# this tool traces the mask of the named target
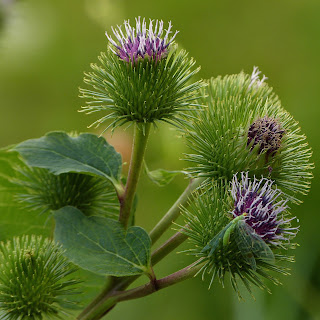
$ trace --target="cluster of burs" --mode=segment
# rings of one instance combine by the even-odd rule
[[[92,70],[85,75],[86,89],[80,89],[82,97],[86,99],[86,104],[81,111],[91,113],[100,112],[102,117],[92,125],[106,124],[105,130],[134,124],[137,130],[147,135],[151,125],[155,127],[162,121],[175,127],[184,138],[189,150],[184,159],[188,165],[183,172],[194,181],[198,181],[198,186],[181,209],[184,219],[180,231],[189,238],[189,254],[194,255],[199,274],[211,284],[216,277],[223,284],[227,276],[240,296],[239,286],[240,282],[251,292],[251,284],[268,290],[263,277],[276,283],[275,272],[288,274],[287,261],[294,261],[290,253],[295,246],[294,238],[299,230],[298,220],[289,213],[289,206],[301,204],[301,197],[309,192],[313,165],[310,161],[311,151],[296,121],[283,107],[277,96],[255,66],[251,75],[244,72],[232,75],[214,77],[207,80],[197,80],[200,69],[185,50],[180,50],[175,42],[177,32],[172,34],[171,22],[166,30],[162,21],[147,21],[138,18],[133,28],[127,20],[123,25],[113,29],[113,36],[107,33],[108,49],[99,56],[99,63],[91,65]],[[68,277],[74,270],[70,263],[62,256],[61,249],[52,243],[35,237],[24,237],[1,245],[0,252],[1,259],[0,274],[0,305],[4,311],[0,319],[26,319],[33,314],[33,319],[42,319],[41,314],[55,315],[58,311],[54,306],[67,303],[58,297],[72,292],[71,286],[77,284],[76,280],[61,281],[64,277]],[[115,192],[108,193],[107,182],[90,175],[81,176],[75,173],[54,175],[40,168],[19,170],[22,177],[18,183],[30,191],[19,198],[30,208],[45,211],[56,210],[65,205],[75,206],[87,215],[99,215],[99,210],[107,205],[112,207],[111,216],[116,219],[119,208]],[[45,288],[35,294],[31,290],[37,285],[37,276],[47,271]],[[40,305],[40,296],[49,298]],[[10,301],[13,295],[21,297]],[[156,129],[155,134],[161,134],[161,130]]]
[[[190,199],[188,207],[182,209],[187,224],[181,228],[195,246],[188,251],[198,257],[203,265],[199,272],[204,276],[208,273],[212,282],[217,276],[223,285],[225,275],[229,273],[232,285],[239,294],[237,278],[250,290],[250,283],[266,289],[261,276],[278,283],[277,279],[267,272],[271,270],[286,274],[288,269],[281,266],[281,260],[292,261],[292,257],[288,256],[288,250],[295,247],[293,240],[299,228],[295,219],[288,211],[290,203],[301,204],[300,196],[308,193],[312,176],[311,151],[296,121],[282,106],[279,99],[256,66],[251,74],[242,73],[231,75],[214,77],[208,80],[194,81],[193,77],[200,69],[194,68],[195,62],[184,50],[179,50],[174,41],[177,32],[170,39],[171,23],[161,39],[164,23],[150,21],[149,26],[138,18],[134,29],[126,20],[124,34],[121,27],[113,29],[115,40],[107,33],[110,44],[108,51],[99,57],[100,63],[92,65],[93,72],[86,74],[85,82],[94,90],[81,89],[82,97],[87,98],[87,105],[81,110],[87,113],[105,110],[107,114],[93,124],[98,125],[107,120],[113,120],[107,128],[135,122],[143,131],[151,122],[155,127],[160,120],[175,125],[184,137],[191,153],[185,156],[190,166],[185,169],[192,178],[201,180],[200,186]]]

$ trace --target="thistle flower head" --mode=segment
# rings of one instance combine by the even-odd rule
[[[33,210],[37,210],[42,213],[49,211],[53,211],[69,205],[77,208],[83,212],[86,216],[95,215],[101,215],[113,218],[117,217],[119,208],[118,198],[114,189],[110,182],[102,178],[79,173],[65,173],[58,175],[53,174],[46,169],[40,168],[32,168],[26,167],[19,170],[19,179],[15,179],[13,182],[18,185],[23,187],[24,192],[17,194],[17,198],[26,209]]]
[[[64,309],[66,306],[73,307],[75,304],[66,297],[75,294],[74,286],[78,281],[70,278],[70,275],[77,270],[66,260],[62,253],[61,247],[46,239],[39,237],[31,236],[24,236],[5,243],[0,242],[0,309],[4,314],[7,320],[29,319],[34,320],[40,320],[45,317],[49,318],[53,317],[58,318],[65,313]]]
[[[258,235],[267,243],[276,246],[280,246],[284,247],[286,243],[289,243],[290,239],[296,235],[298,228],[287,227],[294,218],[287,219],[284,215],[287,209],[287,200],[280,200],[278,199],[282,192],[278,189],[272,189],[273,181],[266,179],[257,180],[255,177],[252,181],[248,176],[248,172],[241,174],[240,182],[235,174],[232,181],[232,188],[231,192],[234,203],[234,208],[231,212],[234,219],[239,216],[245,214],[245,221],[255,232]]]
[[[84,82],[94,89],[80,89],[81,97],[87,99],[87,105],[82,107],[82,112],[91,113],[102,111],[106,114],[90,126],[97,126],[106,121],[112,120],[105,130],[129,123],[135,123],[143,130],[147,123],[156,124],[159,120],[176,125],[184,123],[183,117],[195,107],[200,106],[196,102],[198,91],[203,85],[202,81],[192,82],[192,76],[198,72],[199,68],[194,69],[195,61],[183,50],[178,51],[177,46],[171,45],[177,33],[170,38],[171,28],[171,22],[165,32],[162,21],[150,21],[148,29],[145,19],[137,18],[135,28],[131,27],[128,20],[124,24],[125,32],[120,25],[117,29],[112,29],[117,41],[113,40],[111,36],[107,34],[110,44],[106,53],[101,53],[99,65],[95,64],[91,65],[93,72],[87,73]]]
[[[273,118],[269,118],[268,116],[264,116],[263,118],[259,118],[252,123],[249,128],[248,133],[248,140],[247,144],[251,146],[252,150],[256,145],[259,145],[259,153],[266,152],[267,156],[274,156],[281,146],[281,142],[283,137],[285,133],[285,129],[282,129],[281,125],[277,120]]]
[[[251,284],[270,291],[261,277],[265,278],[276,284],[280,284],[278,280],[268,272],[273,271],[284,274],[288,274],[288,269],[278,264],[282,261],[293,261],[292,257],[280,253],[285,248],[285,254],[296,246],[291,241],[298,229],[290,226],[293,219],[288,217],[286,202],[278,199],[280,193],[279,189],[272,189],[272,181],[265,179],[260,180],[254,179],[250,180],[247,173],[242,173],[240,181],[235,175],[231,184],[226,181],[215,181],[210,188],[201,188],[190,201],[188,209],[182,209],[187,224],[183,227],[183,231],[189,238],[192,246],[187,252],[197,257],[203,265],[200,271],[203,279],[209,274],[211,278],[209,288],[216,277],[224,287],[225,276],[229,276],[232,286],[240,297],[239,281],[243,283],[251,294]]]
[[[259,80],[258,75],[259,71],[255,68],[252,75],[243,73],[210,79],[207,86],[202,89],[202,97],[199,103],[208,106],[202,110],[194,110],[182,130],[192,152],[186,155],[186,160],[193,164],[187,170],[194,176],[201,176],[206,178],[205,183],[210,184],[212,179],[225,179],[230,182],[236,172],[248,171],[250,177],[266,176],[275,181],[275,185],[283,191],[294,203],[300,203],[299,195],[308,193],[312,176],[311,170],[314,165],[310,162],[311,152],[306,141],[306,137],[302,134],[298,124],[288,112],[284,110],[279,99],[265,81],[266,77]]]
[[[171,28],[172,30],[171,20],[169,23],[168,29],[164,31],[163,20],[157,21],[150,20],[148,28],[145,18],[141,21],[139,16],[136,20],[136,26],[135,28],[131,26],[129,20],[124,22],[124,32],[121,25],[116,28],[112,28],[113,33],[119,43],[114,41],[110,35],[106,32],[106,36],[115,49],[111,49],[119,58],[125,61],[134,63],[141,59],[145,59],[146,57],[151,60],[157,61],[167,56],[170,44],[172,43],[178,31],[176,31],[170,39]]]

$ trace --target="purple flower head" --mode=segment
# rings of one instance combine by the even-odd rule
[[[129,20],[125,21],[124,24],[125,32],[122,31],[122,26],[117,26],[117,29],[112,27],[112,30],[119,43],[115,42],[110,35],[106,32],[106,35],[111,44],[117,49],[115,50],[111,49],[119,58],[125,61],[134,63],[141,59],[148,57],[156,62],[161,59],[167,56],[169,46],[173,41],[178,31],[175,32],[173,36],[169,39],[169,34],[170,36],[172,26],[170,21],[167,31],[166,29],[164,33],[163,20],[157,21],[159,20],[154,21],[150,19],[149,27],[147,29],[147,24],[144,17],[142,23],[139,16],[136,20],[136,26],[135,28],[130,25]],[[164,37],[162,38],[163,33]]]
[[[268,156],[274,156],[280,147],[281,145],[281,141],[285,133],[285,131],[280,124],[276,119],[267,117],[259,118],[252,123],[249,128],[248,133],[248,138],[247,145],[249,145],[253,142],[252,147],[253,149],[256,145],[260,145],[259,153],[266,151]]]
[[[257,180],[255,177],[252,181],[248,176],[248,173],[241,173],[241,179],[239,182],[236,174],[233,178],[231,194],[234,200],[234,209],[232,212],[233,218],[245,214],[245,222],[267,243],[276,246],[283,246],[284,241],[285,242],[289,243],[290,239],[294,237],[298,231],[298,227],[294,228],[290,227],[290,221],[296,218],[286,219],[284,214],[287,208],[287,200],[276,200],[283,193],[278,189],[272,189],[273,181],[266,179]]]

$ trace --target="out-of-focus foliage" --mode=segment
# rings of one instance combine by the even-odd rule
[[[0,240],[2,241],[10,239],[14,236],[19,236],[25,234],[43,235],[48,236],[50,232],[50,224],[47,220],[47,217],[37,214],[33,214],[27,211],[26,209],[19,205],[16,195],[23,191],[24,189],[13,182],[16,179],[22,178],[20,172],[13,168],[27,168],[16,152],[9,152],[9,148],[4,148],[0,150],[0,206],[1,217],[0,236]]]
[[[108,47],[104,31],[128,18],[132,20],[139,15],[156,19],[171,20],[180,32],[176,39],[202,67],[199,77],[206,78],[213,76],[238,73],[242,70],[249,73],[256,64],[269,78],[268,83],[282,99],[282,104],[300,123],[314,152],[313,159],[316,167],[310,193],[304,200],[304,205],[299,207],[292,205],[291,212],[300,218],[301,230],[296,240],[302,245],[296,250],[296,263],[292,265],[292,275],[281,279],[284,285],[275,287],[270,284],[273,295],[255,291],[256,301],[248,297],[245,303],[237,301],[229,290],[230,285],[224,290],[214,283],[212,290],[208,293],[207,284],[196,278],[143,299],[124,303],[112,311],[112,319],[123,319],[130,315],[130,320],[159,319],[207,320],[212,318],[235,319],[316,319],[320,317],[320,284],[319,280],[320,248],[318,195],[320,191],[319,166],[320,151],[319,144],[320,135],[318,122],[320,118],[319,93],[320,44],[318,40],[320,31],[320,2],[316,0],[294,1],[290,0],[257,2],[253,0],[235,1],[204,0],[196,2],[191,0],[177,1],[162,0],[157,2],[120,0],[60,0],[50,1],[30,0],[16,1],[0,0],[9,4],[0,14],[0,146],[18,143],[26,139],[39,137],[52,130],[87,131],[86,124],[95,121],[76,112],[83,102],[78,98],[78,87],[82,85],[83,71],[89,71],[89,63],[96,60],[96,56]],[[169,208],[187,183],[182,177],[177,177],[167,188],[158,188],[144,176],[138,189],[137,223],[150,230],[163,213]],[[152,134],[148,148],[147,161],[150,168],[164,168],[170,170],[180,170],[187,164],[178,160],[186,150],[178,133],[161,125],[159,130]],[[160,277],[186,265],[192,258],[172,253],[166,264],[159,264],[155,270]],[[123,151],[131,148],[126,135],[119,143],[117,139],[119,128],[108,142],[112,144],[116,142]],[[12,229],[6,230],[5,237],[14,235]],[[86,273],[89,281],[86,288],[95,281]],[[96,284],[92,284],[91,293]]]

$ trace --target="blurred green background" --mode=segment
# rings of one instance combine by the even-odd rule
[[[125,19],[133,20],[137,15],[155,19],[172,20],[175,29],[180,30],[176,41],[191,53],[202,67],[200,77],[206,78],[245,71],[250,73],[255,64],[269,77],[268,82],[281,98],[284,106],[300,123],[314,152],[313,160],[316,165],[311,192],[300,207],[292,206],[292,212],[300,218],[301,230],[297,239],[301,246],[295,252],[297,262],[292,267],[292,276],[281,278],[283,286],[275,287],[271,285],[272,295],[255,290],[256,301],[249,297],[240,303],[228,284],[224,290],[217,282],[209,292],[207,284],[196,278],[142,299],[121,304],[110,313],[110,319],[196,320],[222,319],[320,319],[320,233],[319,194],[320,188],[319,171],[320,109],[319,105],[320,83],[319,79],[320,63],[320,0],[271,0],[267,1],[247,0],[158,1],[100,0],[24,0],[20,1],[0,0],[0,147],[16,143],[29,138],[38,137],[51,130],[85,131],[94,118],[76,112],[83,102],[78,97],[78,87],[82,85],[83,71],[89,70],[89,63],[97,61],[97,55],[106,49],[107,41],[104,32]],[[183,190],[187,182],[179,177],[167,188],[158,188],[142,176],[137,217],[137,222],[150,230]],[[159,130],[152,133],[147,156],[149,167],[153,169],[160,167],[171,169],[181,169],[187,164],[179,160],[186,149],[182,140],[175,131],[163,125]],[[191,263],[191,258],[173,253],[167,260],[155,268],[160,277]],[[108,142],[114,144],[127,160],[130,152],[131,131],[122,132],[119,128]]]

